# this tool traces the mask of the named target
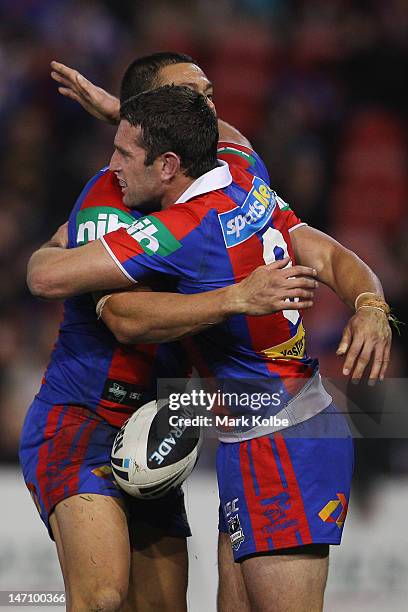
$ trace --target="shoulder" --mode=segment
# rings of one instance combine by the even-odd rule
[[[85,208],[95,206],[107,206],[127,210],[122,201],[122,193],[118,183],[116,177],[108,168],[104,168],[88,181],[81,194],[79,199],[82,200],[82,204],[81,208]]]
[[[230,166],[231,171],[238,168],[247,172],[253,176],[258,176],[269,185],[270,183],[270,178],[266,167],[260,156],[252,149],[246,146],[222,141],[223,142],[219,142],[217,155],[219,159],[226,161]]]
[[[201,230],[203,225],[203,222],[209,211],[209,204],[212,196],[216,192],[199,196],[185,203],[177,203],[164,210],[153,213],[144,218],[154,225],[159,232],[163,227],[169,229],[177,240],[181,240],[189,234]]]
[[[69,219],[69,243],[71,247],[84,244],[122,227],[127,227],[134,222],[134,218],[128,208],[124,206],[122,199],[122,193],[114,174],[105,167],[88,181],[77,200]]]

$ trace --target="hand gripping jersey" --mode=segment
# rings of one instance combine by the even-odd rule
[[[122,228],[101,238],[104,246],[126,276],[133,281],[142,280],[153,272],[159,275],[169,275],[177,281],[177,291],[187,294],[207,291],[239,282],[260,265],[290,256],[293,263],[295,259],[289,233],[302,223],[285,203],[269,188],[266,181],[243,168],[220,161],[220,165],[198,179],[186,190],[175,204],[165,210],[143,217],[127,229]],[[302,318],[299,311],[285,310],[268,316],[258,317],[234,316],[223,324],[212,326],[198,336],[196,341],[210,371],[224,391],[238,391],[237,382],[247,381],[240,391],[269,394],[270,401],[257,408],[257,417],[284,417],[292,425],[303,421],[323,410],[330,404],[331,399],[322,386],[318,372],[318,361],[307,356]],[[272,420],[269,430],[264,423],[242,421],[242,426],[233,432],[224,432],[220,438],[225,441],[235,441],[261,435],[280,428]],[[238,415],[254,414],[247,397],[245,406],[238,394],[228,408]]]
[[[64,313],[57,342],[37,397],[48,403],[86,406],[113,425],[119,427],[139,407],[156,396],[156,378],[185,377],[189,371],[184,350],[176,343],[157,345],[150,344],[133,346],[120,345],[102,321],[96,320],[94,299],[89,294],[65,300]],[[89,181],[80,195],[70,215],[68,228],[70,248],[80,246],[119,228],[126,228],[141,216],[140,212],[132,211],[123,205],[121,192],[115,176],[105,168]],[[260,174],[268,181],[267,171],[263,163],[255,153],[243,147],[226,143],[220,146],[220,155],[234,164],[246,169],[250,172]]]

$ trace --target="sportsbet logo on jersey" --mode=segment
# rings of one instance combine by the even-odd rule
[[[110,207],[94,207],[84,209],[79,211],[76,218],[77,234],[77,246],[82,245],[86,243],[100,238],[104,235],[123,227],[127,228],[134,222],[134,218],[129,213]]]
[[[149,255],[157,254],[161,256],[165,256],[170,254],[179,249],[182,245],[159,219],[153,216],[146,216],[133,223],[127,230],[128,234],[137,241],[145,253]]]
[[[224,213],[218,215],[227,248],[232,247],[245,241],[258,231],[264,227],[271,217],[276,204],[276,195],[259,177],[254,177],[252,188],[242,205]]]

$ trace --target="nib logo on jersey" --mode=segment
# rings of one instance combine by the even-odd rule
[[[242,205],[224,213],[218,215],[227,249],[243,242],[249,238],[264,227],[271,217],[276,204],[276,195],[259,177],[254,177],[252,188]]]
[[[121,228],[126,228],[134,222],[134,217],[125,211],[121,211],[115,208],[107,207],[93,207],[84,209],[79,211],[76,218],[77,232],[77,246],[82,245],[100,238],[106,234]]]
[[[157,218],[153,216],[147,216],[135,222],[127,229],[128,234],[137,241],[145,253],[149,255],[158,254],[162,256],[169,255],[181,247],[181,244],[162,222]]]

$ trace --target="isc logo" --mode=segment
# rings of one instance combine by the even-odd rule
[[[239,510],[238,501],[239,503],[239,498],[235,498],[231,501],[227,501],[224,507],[225,516],[228,517],[233,513],[238,512]]]

